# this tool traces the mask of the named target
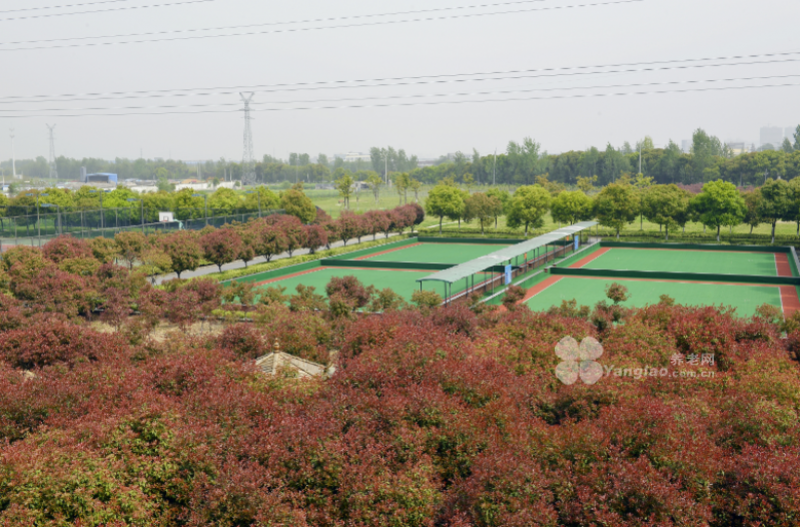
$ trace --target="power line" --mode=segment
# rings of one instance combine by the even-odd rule
[[[84,47],[94,47],[124,44],[134,44],[205,39],[301,32],[374,26],[436,21],[535,12],[608,6],[624,4],[640,3],[648,0],[612,0],[614,1],[558,6],[478,13],[470,13],[451,15],[433,16],[400,20],[379,21],[333,26],[282,29],[265,31],[253,31],[230,34],[202,35],[139,40],[104,42],[95,42],[49,46],[5,48],[0,51],[12,51],[58,49]],[[190,30],[111,36],[87,37],[76,37],[72,39],[58,39],[50,41],[60,41],[111,38],[122,38],[146,36],[165,33],[172,34],[190,32],[226,30],[226,28],[203,28]],[[341,17],[337,19],[351,19],[390,16],[396,16],[389,12],[388,14],[356,15],[349,17]],[[474,9],[481,6],[465,6],[415,12],[419,13],[459,9]],[[262,27],[266,25],[301,23],[303,22],[283,22],[275,23],[257,24],[249,27]],[[8,42],[0,45],[14,45],[16,42]],[[45,42],[47,41],[28,41],[23,43]],[[531,2],[544,0],[526,0]]]
[[[670,60],[566,67],[446,74],[423,76],[415,76],[291,83],[203,88],[190,88],[112,92],[92,92],[80,94],[75,93],[52,95],[14,96],[0,97],[0,104],[8,104],[20,102],[63,102],[97,100],[115,100],[202,95],[228,95],[243,90],[271,93],[337,89],[388,87],[427,84],[478,82],[497,80],[515,80],[533,78],[547,78],[567,76],[665,71],[679,69],[697,69],[747,65],[760,65],[800,61],[800,58],[759,61],[731,62],[720,64],[690,64],[695,62],[726,61],[746,59],[798,56],[800,52],[773,53]],[[643,68],[584,72],[583,70],[610,68],[636,68],[642,66],[654,66],[672,64],[668,66]],[[521,73],[534,73],[538,75],[530,75],[497,77],[497,75],[518,74]],[[552,75],[546,74],[550,72],[564,72]],[[456,77],[471,77],[462,80]]]
[[[706,92],[737,91],[751,89],[762,89],[800,86],[800,83],[783,83],[748,86],[711,87],[649,91],[578,94],[541,97],[532,97],[497,99],[396,103],[371,104],[359,105],[276,108],[264,108],[258,111],[267,112],[301,111],[376,108],[422,106],[437,106],[461,104],[472,104],[552,100],[627,96],[671,94],[676,93]],[[180,114],[187,115],[194,115],[216,113],[229,113],[236,112],[240,110],[202,110],[194,111],[141,112],[129,113],[95,114],[60,114],[55,117],[107,117],[130,116],[172,115]],[[27,118],[49,117],[53,115],[43,114],[34,115],[0,115],[0,118]]]
[[[99,1],[55,6],[46,6],[26,8],[22,8],[0,11],[0,14],[4,14],[27,11],[35,11],[51,9],[56,9],[80,7],[102,4],[126,2],[131,0],[103,0]]]
[[[777,75],[715,79],[688,80],[642,83],[581,86],[484,91],[428,94],[419,94],[331,99],[272,101],[259,104],[268,104],[272,105],[285,104],[331,103],[373,100],[379,100],[416,99],[434,97],[452,97],[493,95],[521,93],[608,89],[661,86],[688,84],[731,82],[794,78],[800,77],[800,74]],[[73,111],[139,110],[218,107],[240,106],[240,103],[200,103],[202,104],[146,106],[79,108],[10,109],[1,111],[20,113],[38,111],[56,112]],[[244,99],[244,94],[239,94],[245,103],[246,127],[249,127],[252,96],[251,92],[248,99]]]
[[[141,6],[133,6],[105,9],[73,12],[41,14],[0,19],[1,22],[27,20],[77,15],[94,14],[154,8],[178,6],[179,5],[203,3],[212,2],[217,0],[186,0],[177,2],[160,4],[153,4]]]
[[[0,43],[0,45],[44,43],[107,38],[121,38],[175,34],[208,31],[214,31],[248,29],[260,27],[332,22],[348,20],[393,16],[402,16],[434,12],[473,9],[544,2],[548,0],[517,0],[511,2],[507,2],[466,6],[460,6],[409,11],[403,11],[362,15],[351,15],[347,16],[264,23],[206,28],[139,33],[123,34],[89,37],[79,37]]]

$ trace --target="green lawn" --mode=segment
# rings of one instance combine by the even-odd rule
[[[433,263],[446,264],[460,264],[486,255],[502,249],[507,246],[502,245],[458,244],[451,244],[423,243],[423,244],[378,255],[368,258],[373,261],[396,262]]]
[[[660,281],[617,280],[565,277],[528,301],[527,305],[534,311],[545,311],[553,306],[559,305],[565,300],[577,300],[578,304],[592,307],[601,300],[606,300],[605,289],[612,281],[628,287],[630,299],[622,304],[626,307],[642,307],[659,303],[660,295],[666,294],[675,299],[676,303],[689,306],[722,305],[735,307],[739,316],[752,316],[758,306],[766,303],[781,308],[780,287],[766,286],[712,284]]]
[[[420,286],[417,280],[435,273],[435,271],[384,270],[378,269],[357,269],[322,267],[317,270],[297,276],[284,278],[277,281],[261,285],[262,288],[275,287],[286,287],[286,294],[294,294],[297,285],[301,284],[315,287],[317,293],[325,295],[325,287],[333,277],[355,276],[364,286],[373,286],[379,290],[389,288],[409,302],[414,292],[420,290]],[[424,290],[433,291],[444,297],[444,286],[438,283],[424,282]],[[453,285],[453,293],[463,291],[466,286],[466,282],[461,282]]]
[[[777,276],[776,260],[774,253],[757,253],[673,250],[613,248],[588,264],[584,268],[595,269],[639,270],[650,271],[729,274],[769,276]]]

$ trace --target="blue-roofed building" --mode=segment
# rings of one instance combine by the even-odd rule
[[[118,175],[109,173],[96,173],[92,174],[86,174],[84,183],[92,183],[111,184],[118,185]]]

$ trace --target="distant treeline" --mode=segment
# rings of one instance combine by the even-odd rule
[[[527,185],[535,183],[537,176],[548,174],[550,181],[570,185],[577,183],[577,177],[597,177],[597,184],[604,186],[615,181],[624,174],[642,173],[659,184],[695,184],[722,179],[742,186],[762,184],[768,178],[792,179],[800,175],[800,125],[793,144],[787,139],[779,150],[767,150],[739,155],[717,138],[699,129],[694,133],[691,152],[686,154],[672,141],[664,148],[655,148],[649,137],[632,147],[627,143],[620,149],[609,144],[603,150],[593,147],[584,151],[574,151],[553,155],[544,152],[540,144],[529,138],[519,143],[511,141],[503,153],[482,156],[474,149],[471,157],[461,152],[442,157],[432,166],[420,167],[417,157],[408,155],[401,149],[372,147],[368,159],[347,162],[340,158],[329,159],[325,154],[318,155],[314,164],[309,154],[292,153],[288,162],[269,156],[256,164],[256,175],[258,183],[269,184],[303,181],[308,183],[329,182],[349,171],[358,180],[365,180],[373,173],[407,173],[423,183],[434,184],[446,178],[459,182],[474,182],[480,184]],[[77,160],[59,157],[57,163],[59,177],[63,179],[79,179],[81,167],[86,167],[88,172],[110,172],[118,174],[121,179],[197,179],[240,180],[242,173],[241,164],[223,160],[192,164],[170,160],[118,159],[111,161],[96,159]],[[39,157],[34,160],[17,161],[17,172],[33,178],[46,178],[50,174],[46,158]],[[7,174],[11,171],[10,161],[0,165]]]

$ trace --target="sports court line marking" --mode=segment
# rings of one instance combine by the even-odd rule
[[[386,254],[418,246],[424,244],[420,242],[413,244],[386,250],[384,251],[368,255],[356,258],[354,261],[360,261],[369,259]]]
[[[792,269],[789,262],[787,254],[781,253],[775,253],[776,265],[777,272],[779,277],[793,277]]]
[[[603,255],[610,251],[612,248],[601,248],[592,254],[586,257],[571,265],[570,264],[570,268],[581,268]]]
[[[290,279],[295,277],[313,273],[319,271],[323,269],[323,266],[318,268],[304,271],[264,281],[254,284],[254,287],[257,287],[279,281]]]
[[[620,247],[611,247],[610,249],[632,250],[637,251],[660,251],[683,252],[706,252],[728,254],[769,254],[768,252],[752,251],[715,250],[699,249],[683,249],[661,248],[642,248]]]
[[[537,295],[550,287],[560,281],[564,277],[550,277],[534,286],[533,288],[529,289],[527,295],[517,304],[524,304],[528,301],[533,298]]]
[[[797,289],[792,286],[781,286],[781,298],[784,310],[784,316],[789,317],[800,310],[800,296],[798,296]]]

